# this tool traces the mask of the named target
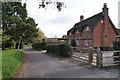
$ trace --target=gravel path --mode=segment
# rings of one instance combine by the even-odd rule
[[[34,51],[30,49],[26,49],[25,51],[26,57],[24,68],[22,69],[22,73],[20,77],[21,78],[117,78],[118,76],[118,69],[116,68],[104,68],[100,69],[96,67],[90,66],[92,65],[83,64],[79,65],[72,62],[71,61],[70,59],[61,59],[51,56],[48,55],[44,52],[46,51],[39,52],[41,51]]]

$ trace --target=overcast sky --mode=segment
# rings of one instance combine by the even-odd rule
[[[58,37],[63,37],[61,36],[66,35],[68,30],[74,26],[74,24],[80,21],[80,15],[84,15],[84,19],[88,19],[87,18],[92,16],[102,11],[103,5],[105,3],[107,3],[107,7],[109,8],[109,15],[115,26],[118,28],[118,1],[120,1],[120,0],[59,0],[64,2],[66,6],[66,8],[62,9],[63,10],[59,12],[55,7],[55,5],[51,5],[46,9],[39,9],[39,1],[41,0],[27,0],[27,6],[28,16],[34,18],[36,22],[37,24],[38,22],[38,24],[37,28],[38,27],[45,33],[46,37],[53,37],[57,36]]]

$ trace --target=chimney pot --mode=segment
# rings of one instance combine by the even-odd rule
[[[80,22],[84,20],[84,16],[82,14],[80,17]]]
[[[107,5],[108,4],[104,3],[103,10],[104,15],[108,15],[108,10]]]

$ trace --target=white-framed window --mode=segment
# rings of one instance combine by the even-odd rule
[[[89,40],[85,40],[85,45],[88,46],[89,44]]]
[[[76,41],[76,45],[80,45],[80,40],[74,40]]]
[[[90,29],[89,26],[86,26],[86,31]]]

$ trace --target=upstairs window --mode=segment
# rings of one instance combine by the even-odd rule
[[[89,26],[86,26],[86,31],[89,30],[90,30]]]
[[[85,45],[88,46],[89,44],[89,40],[85,40]]]
[[[77,30],[74,32],[78,34],[80,32]]]

